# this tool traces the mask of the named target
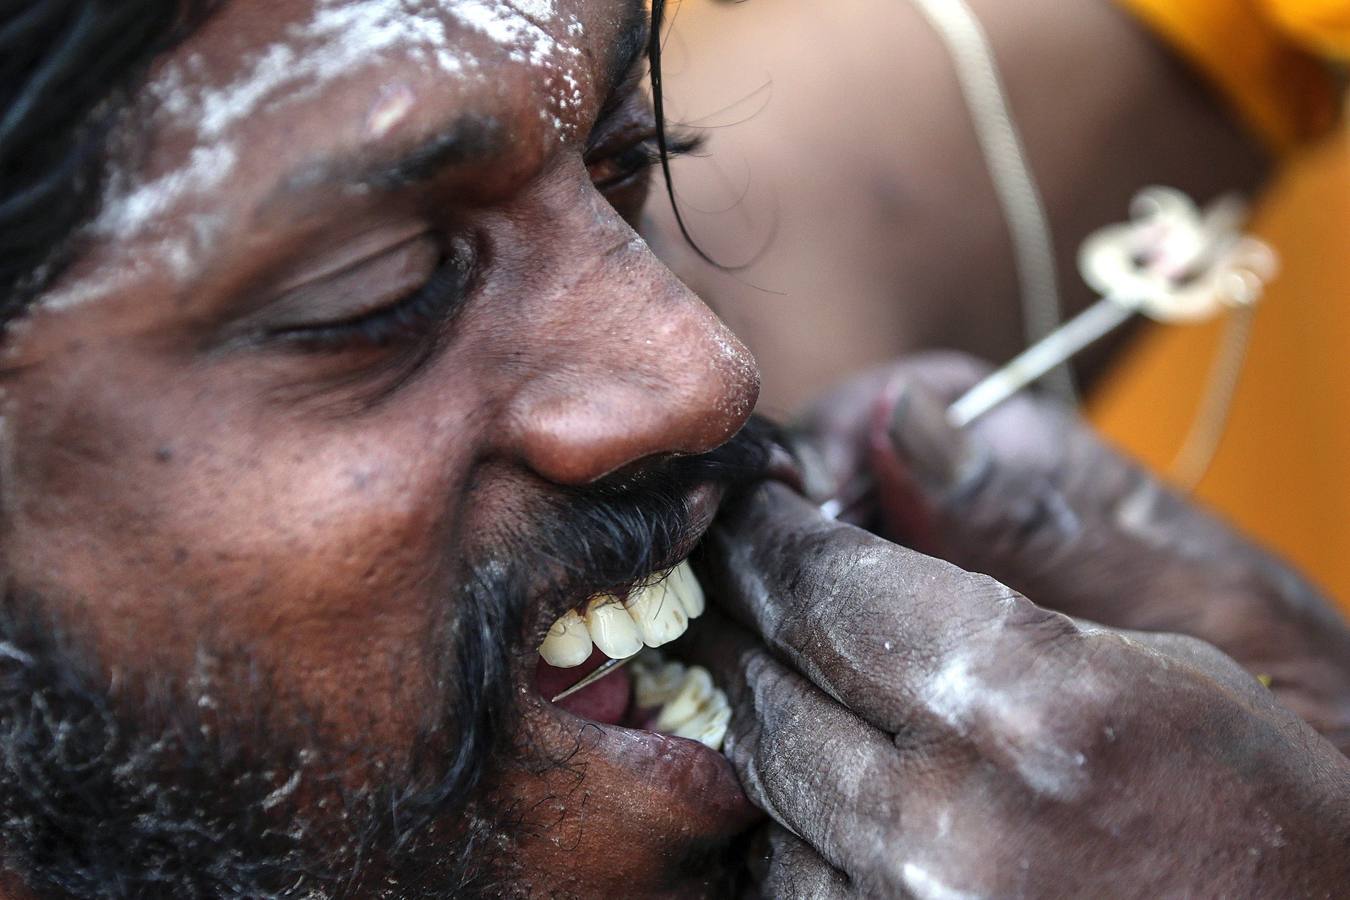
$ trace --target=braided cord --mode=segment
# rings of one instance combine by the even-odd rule
[[[1053,236],[1045,207],[1011,110],[990,41],[979,20],[965,0],[911,0],[946,45],[1007,225],[1013,247],[1021,297],[1025,342],[1029,347],[1055,330],[1063,320]],[[1064,401],[1076,404],[1076,392],[1070,369],[1064,364],[1048,373],[1043,383]]]

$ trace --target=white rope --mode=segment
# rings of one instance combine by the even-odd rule
[[[1169,480],[1182,491],[1189,494],[1194,492],[1211,468],[1226,433],[1239,384],[1245,367],[1255,322],[1256,306],[1231,310],[1202,395],[1199,408],[1183,443],[1169,470]]]
[[[990,41],[979,20],[965,0],[911,0],[947,48],[1009,231],[1019,282],[1026,344],[1031,347],[1061,326],[1063,312],[1058,283],[1053,237],[1045,207],[1012,113]],[[1213,464],[1226,430],[1251,341],[1255,313],[1247,308],[1232,312],[1201,398],[1200,407],[1171,469],[1171,480],[1187,492],[1192,492]],[[1046,375],[1042,383],[1069,403],[1077,403],[1077,394],[1069,367],[1063,364]]]
[[[1019,283],[1026,346],[1031,346],[1055,330],[1063,321],[1053,237],[1044,203],[1028,161],[1025,148],[1014,122],[991,44],[976,15],[964,0],[911,0],[945,44],[952,59],[960,88],[969,110],[976,134],[1009,230]],[[1047,375],[1043,383],[1068,403],[1076,403],[1076,393],[1070,369],[1063,364]]]

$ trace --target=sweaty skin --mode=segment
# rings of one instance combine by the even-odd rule
[[[390,4],[379,0],[229,0],[184,44],[158,59],[115,140],[105,199],[70,268],[29,316],[6,333],[0,413],[0,564],[8,596],[38,597],[106,678],[111,703],[131,705],[166,681],[205,682],[200,714],[316,715],[315,731],[377,748],[342,777],[375,778],[405,755],[443,692],[483,687],[445,683],[444,634],[467,621],[457,606],[472,558],[528,526],[569,492],[608,476],[635,481],[672,457],[710,451],[740,429],[756,399],[758,373],[743,346],[654,258],[633,231],[645,192],[618,161],[652,134],[650,116],[623,68],[645,5],[624,0],[451,0]],[[618,728],[598,728],[567,716],[530,690],[534,648],[547,625],[568,607],[534,603],[525,632],[494,635],[509,646],[525,746],[504,748],[474,815],[513,819],[487,833],[504,864],[502,894],[695,897],[717,895],[724,849],[754,821],[727,762],[699,745]],[[1224,710],[1239,731],[1254,708],[1301,737],[1300,727],[1234,675],[1235,700]],[[265,697],[254,682],[211,678],[211,650],[239,650],[267,677]],[[899,589],[916,556],[880,543],[875,598]],[[897,873],[909,891],[956,882],[937,861],[913,857]],[[958,666],[929,691],[956,722],[971,712]],[[884,836],[889,825],[850,805],[839,835]],[[421,837],[448,860],[467,853],[448,822]],[[1072,791],[1075,777],[1032,765],[1019,783]],[[820,581],[849,557],[799,554],[794,564]],[[863,859],[834,857],[863,883],[889,883]],[[783,515],[784,550],[803,542],[796,506]],[[948,586],[976,620],[979,596],[960,579]],[[796,786],[815,773],[798,752],[782,783]],[[692,492],[686,500],[703,526],[717,497]],[[1167,771],[1140,734],[1142,751],[1128,765]],[[862,755],[877,739],[863,728],[844,747]],[[793,810],[779,797],[754,795],[781,819]],[[6,900],[28,896],[16,878],[5,877]],[[878,797],[896,797],[894,782],[866,782]],[[831,794],[796,792],[808,804]]]
[[[0,429],[0,566],[9,591],[39,596],[125,695],[150,678],[189,679],[204,645],[242,649],[274,680],[270,708],[323,711],[319,729],[404,754],[441,684],[434,683],[432,626],[457,615],[452,599],[474,549],[529,526],[534,513],[574,486],[718,446],[743,425],[756,399],[758,371],[742,344],[651,253],[632,229],[645,195],[643,173],[615,173],[615,159],[652,137],[652,119],[638,87],[646,7],[636,0],[456,1],[398,4],[357,0],[230,0],[153,68],[118,138],[106,198],[72,268],[5,338]],[[749,818],[727,766],[705,748],[659,752],[590,730],[534,696],[521,696],[538,752],[571,762],[545,774],[517,771],[495,810],[526,810],[528,825],[503,838],[519,890],[699,896],[714,874],[683,863],[741,831]],[[446,265],[466,283],[453,309],[376,339],[343,324],[391,307]],[[540,635],[563,608],[531,612],[531,635],[500,634],[519,656],[522,693]],[[212,702],[248,709],[256,698],[229,684]]]

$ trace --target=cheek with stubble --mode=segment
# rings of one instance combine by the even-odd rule
[[[61,418],[35,407],[19,442],[5,550],[11,579],[64,607],[53,611],[91,641],[107,665],[132,674],[189,673],[202,650],[249,654],[296,703],[332,718],[393,734],[410,731],[417,716],[399,711],[424,709],[432,688],[430,630],[442,617],[454,556],[454,508],[448,499],[457,468],[452,452],[408,454],[407,446],[426,448],[432,436],[395,427],[268,432],[258,427],[258,415],[231,414],[227,404],[178,404],[175,390],[160,390],[157,403],[105,398],[90,384],[80,405]]]

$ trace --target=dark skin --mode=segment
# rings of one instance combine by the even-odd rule
[[[1350,761],[1230,659],[1197,639],[1103,628],[1044,609],[998,583],[840,525],[822,524],[810,505],[776,488],[759,495],[725,532],[732,576],[721,584],[726,606],[768,643],[769,651],[750,641],[731,653],[725,644],[707,659],[733,688],[738,713],[726,748],[749,794],[776,819],[765,876],[767,896],[1152,896],[1206,892],[1260,896],[1332,896],[1350,872],[1341,851],[1349,834]]]
[[[1334,896],[1350,879],[1344,848],[1350,829],[1350,628],[1298,573],[1168,491],[1051,404],[1020,397],[962,434],[945,423],[943,407],[988,371],[961,357],[937,356],[895,366],[840,389],[808,425],[836,478],[867,470],[878,478],[873,521],[886,534],[945,557],[970,571],[820,517],[814,507],[781,488],[768,487],[719,521],[708,566],[723,607],[740,622],[698,651],[730,688],[737,711],[726,749],[750,795],[777,822],[765,834],[757,869],[767,896],[1158,896],[1195,893],[1252,896]]]
[[[843,384],[808,420],[807,429],[821,436],[822,490],[861,469],[875,473],[880,486],[869,502],[873,522],[885,536],[994,577],[1052,609],[1119,628],[1193,635],[1218,647],[1252,673],[1266,677],[1274,694],[1345,752],[1350,753],[1350,627],[1318,588],[1286,563],[1207,511],[1185,500],[1052,403],[1025,394],[965,432],[946,427],[941,411],[990,370],[958,354],[927,354]]]
[[[2,571],[11,589],[38,592],[120,685],[154,675],[186,676],[203,638],[245,648],[276,677],[281,702],[325,712],[325,726],[401,752],[434,691],[423,638],[476,540],[490,540],[563,486],[586,484],[618,469],[717,447],[742,425],[754,404],[759,376],[747,352],[711,312],[661,265],[627,224],[643,203],[642,173],[623,173],[621,155],[652,136],[654,123],[639,90],[641,30],[631,79],[617,48],[647,13],[628,0],[568,0],[534,28],[510,4],[437,4],[394,14],[386,26],[415,36],[381,49],[358,27],[371,5],[236,0],[158,64],[139,100],[138,150],[127,163],[134,186],[104,203],[116,226],[93,236],[69,274],[6,340]],[[707,876],[674,870],[691,846],[722,843],[744,828],[749,813],[722,758],[693,743],[641,745],[592,731],[534,695],[523,704],[541,752],[565,757],[583,736],[584,785],[563,772],[508,787],[527,806],[565,795],[547,817],[555,830],[519,835],[517,879],[524,890],[568,854],[567,876],[587,890],[696,895]],[[440,257],[474,272],[461,302],[376,341],[340,323],[391,308],[432,277]],[[538,627],[520,640],[522,685],[540,636],[564,608],[533,610]],[[426,152],[428,138],[464,138],[453,152]],[[552,841],[556,834],[585,835],[592,852]],[[289,58],[278,85],[266,53]],[[194,170],[192,153],[230,153]],[[486,8],[488,32],[470,23]],[[423,164],[394,166],[411,152]]]
[[[6,339],[0,555],[8,588],[39,594],[124,692],[150,676],[188,678],[202,641],[245,647],[274,680],[276,710],[321,710],[326,730],[361,734],[396,758],[437,690],[425,638],[476,544],[516,525],[561,489],[719,445],[741,426],[755,401],[758,374],[742,346],[627,228],[641,211],[641,186],[614,176],[618,158],[652,129],[634,90],[615,87],[615,48],[642,8],[615,0],[569,0],[532,25],[513,5],[449,2],[387,15],[384,4],[234,1],[155,67],[101,217],[71,271]],[[694,865],[708,849],[725,848],[756,821],[726,759],[694,743],[626,729],[589,727],[529,691],[534,646],[565,606],[536,605],[529,634],[517,637],[521,719],[539,751],[572,758],[573,768],[515,772],[479,807],[531,809],[539,827],[504,834],[511,886],[526,895],[709,896],[715,874]],[[783,505],[739,552],[772,556],[770,579],[831,577],[865,543],[883,557],[871,596],[893,593],[932,570],[952,574],[901,646],[919,646],[936,634],[977,651],[989,637],[944,610],[988,611],[970,584],[930,559],[842,528],[838,553],[799,553],[823,528],[797,500]],[[1264,715],[1298,739],[1307,729],[1239,680],[1157,682],[1156,658],[1127,654],[1107,659],[1108,691],[1144,684],[1163,701],[1184,689],[1196,713],[1225,717],[1238,733]],[[1213,776],[1210,756],[1162,757],[1151,740],[1176,723],[1142,717],[1125,770],[1165,786]],[[795,793],[848,815],[814,843],[891,833],[896,821],[864,820],[838,784],[818,780],[819,791]],[[465,272],[463,298],[389,332],[371,329],[429,279],[452,284]],[[1307,731],[1300,753],[1272,771],[1297,786],[1290,799],[1326,797],[1322,748]],[[1040,835],[1046,858],[1095,857],[1077,832],[1023,830],[1025,819],[1000,821],[1009,849]],[[791,663],[819,678],[818,645],[796,658],[730,584],[726,604]],[[1216,795],[1173,810],[1188,833],[1229,812]],[[751,711],[738,727],[790,741],[804,731]],[[1061,705],[1067,727],[1088,727],[1101,708],[1096,696]],[[829,857],[861,885],[888,883],[866,858]],[[982,766],[993,796],[1016,797],[1021,772]],[[1052,696],[1059,670],[1029,671],[1028,698]],[[934,761],[958,775],[998,742]],[[978,856],[988,833],[944,847],[954,857]],[[858,709],[903,709],[885,685]],[[716,497],[693,494],[687,500],[703,527]],[[785,784],[813,776],[812,761],[798,755]],[[991,660],[1021,672],[1011,639]],[[780,597],[814,602],[805,578]],[[1018,602],[1029,620],[1072,630]],[[448,856],[459,849],[449,828],[436,834]],[[849,741],[861,753],[876,735],[860,729]],[[218,700],[247,707],[248,694]]]

